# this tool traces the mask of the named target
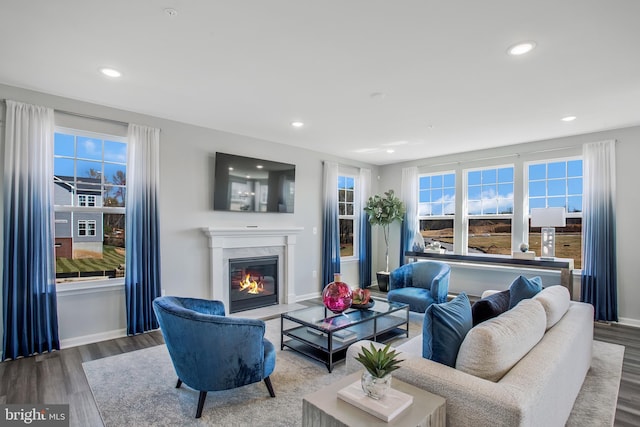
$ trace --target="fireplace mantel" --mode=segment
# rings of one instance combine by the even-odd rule
[[[278,255],[280,262],[278,293],[281,299],[279,304],[290,304],[295,302],[295,252],[296,236],[304,229],[300,227],[260,227],[248,226],[246,227],[207,227],[200,230],[209,238],[210,258],[210,271],[212,299],[221,300],[229,307],[228,270],[228,259],[234,257],[260,255]]]

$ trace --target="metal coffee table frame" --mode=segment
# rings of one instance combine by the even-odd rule
[[[335,363],[344,359],[347,347],[354,342],[365,339],[383,343],[402,335],[409,336],[409,305],[402,303],[388,302],[384,300],[376,300],[375,306],[368,309],[349,309],[341,314],[334,314],[321,305],[281,314],[281,349],[288,348],[325,364],[330,373]],[[355,334],[346,341],[335,336],[336,332],[345,330]],[[285,330],[285,319],[288,323]]]

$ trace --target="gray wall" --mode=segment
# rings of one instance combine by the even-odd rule
[[[640,327],[640,288],[637,284],[639,272],[636,250],[640,235],[637,218],[640,207],[640,193],[637,186],[638,164],[640,157],[640,126],[515,145],[496,149],[482,150],[441,157],[424,159],[381,167],[379,185],[381,189],[394,188],[399,194],[401,187],[402,168],[417,165],[419,172],[434,172],[448,170],[461,170],[468,168],[510,163],[515,164],[516,174],[526,161],[582,154],[582,144],[608,140],[616,140],[616,164],[617,198],[616,208],[617,222],[617,238],[618,302],[620,322]],[[509,284],[508,277],[498,280],[496,275],[485,269],[474,271],[466,270],[451,273],[456,276],[455,289],[498,289]],[[398,254],[399,246],[399,231],[394,230],[390,253]],[[377,262],[378,267],[384,265],[383,255],[379,251]],[[390,259],[397,265],[397,254]],[[514,221],[514,233],[519,232]]]
[[[160,185],[162,286],[166,294],[210,298],[208,240],[200,231],[200,227],[248,226],[295,226],[305,228],[297,237],[296,254],[296,291],[300,300],[320,295],[322,215],[322,161],[329,160],[354,166],[373,168],[374,176],[378,169],[367,164],[350,161],[303,149],[129,112],[8,86],[0,85],[0,99],[11,99],[94,116],[161,128],[160,169],[161,181]],[[295,212],[291,214],[233,212],[214,212],[212,208],[213,157],[216,151],[274,160],[296,165],[296,189]],[[80,343],[83,336],[95,340],[109,338],[123,332],[126,326],[124,315],[124,297],[121,288],[114,287],[96,294],[83,291],[58,292],[58,307],[61,339],[69,343]],[[56,114],[56,125],[118,135],[126,135],[126,127],[111,123]],[[344,277],[347,283],[357,283],[357,275]]]

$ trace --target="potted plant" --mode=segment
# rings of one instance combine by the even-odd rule
[[[390,224],[396,221],[402,221],[405,211],[405,207],[402,201],[395,195],[393,190],[388,190],[383,196],[377,195],[369,198],[364,210],[369,216],[369,221],[372,226],[381,226],[383,229],[385,244],[386,268],[384,272],[377,272],[378,281],[378,285],[381,291],[387,291],[387,287],[389,278],[389,236]]]
[[[370,397],[375,399],[379,399],[383,397],[391,385],[391,373],[399,368],[398,364],[405,360],[398,360],[398,355],[395,350],[390,351],[390,344],[379,350],[370,342],[370,350],[363,346],[361,352],[354,358],[361,363],[365,369],[362,376],[361,383],[363,391]]]

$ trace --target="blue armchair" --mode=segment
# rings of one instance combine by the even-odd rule
[[[269,376],[275,368],[276,356],[274,345],[264,338],[265,326],[264,321],[225,316],[225,308],[223,303],[219,301],[164,296],[154,299],[153,306],[178,378],[176,389],[183,383],[200,392],[196,414],[196,418],[200,418],[206,397],[208,391],[226,390],[257,382],[264,381],[271,397],[275,395]]]
[[[409,304],[410,311],[424,313],[429,305],[433,303],[442,303],[447,301],[447,297],[449,285],[449,280],[451,268],[448,264],[436,261],[422,261],[404,265],[391,272],[387,297],[389,301],[400,302]]]

